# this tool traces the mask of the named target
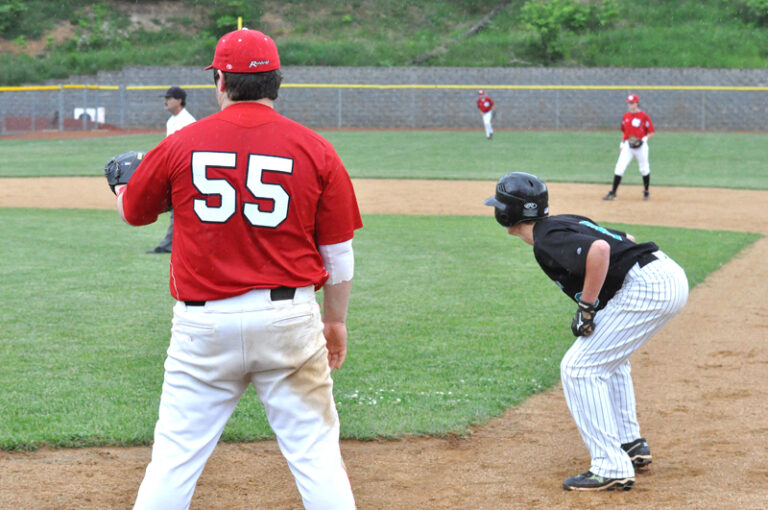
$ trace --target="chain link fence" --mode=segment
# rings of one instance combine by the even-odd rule
[[[494,129],[617,130],[628,93],[640,94],[641,108],[650,114],[658,130],[747,131],[768,131],[768,72],[761,70],[750,72],[727,70],[658,70],[644,74],[638,85],[616,85],[624,75],[638,70],[507,69],[403,68],[283,68],[285,79],[275,106],[280,113],[313,128],[479,129],[482,125],[476,105],[477,90],[483,88],[496,102]],[[169,73],[167,69],[138,68],[70,79],[70,83],[19,87],[0,87],[0,135],[11,135],[35,131],[163,129],[168,116],[161,103],[170,76],[188,92],[187,109],[199,119],[219,111],[209,73],[188,67]],[[129,84],[138,78],[142,85]]]

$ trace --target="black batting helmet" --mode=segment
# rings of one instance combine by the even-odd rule
[[[509,227],[525,221],[541,219],[548,216],[548,191],[545,183],[536,176],[522,172],[515,172],[504,175],[497,183],[495,196],[487,198],[484,203],[495,208],[495,217],[502,226]]]

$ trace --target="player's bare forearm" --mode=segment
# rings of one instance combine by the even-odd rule
[[[326,284],[323,288],[323,313],[324,333],[327,345],[329,366],[333,370],[341,367],[346,357],[347,341],[346,316],[352,285],[352,281],[345,281],[334,285]]]
[[[596,240],[591,245],[588,251],[586,259],[585,277],[582,291],[581,300],[588,303],[595,303],[605,281],[608,271],[610,260],[610,246],[606,241],[600,240]]]
[[[116,202],[117,206],[117,210],[119,214],[123,221],[127,222],[124,212],[123,205],[123,195],[126,185],[115,185],[115,192],[117,196]]]

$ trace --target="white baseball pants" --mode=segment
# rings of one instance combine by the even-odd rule
[[[634,149],[629,146],[628,142],[624,141],[615,167],[614,174],[619,176],[623,176],[628,166],[633,158],[637,159],[640,174],[643,176],[649,175],[650,171],[648,142],[646,141],[638,148]]]
[[[171,340],[165,365],[165,374],[151,458],[135,503],[134,509],[176,510],[189,508],[197,481],[237,403],[249,385],[253,384],[265,408],[268,420],[276,435],[278,444],[291,469],[306,509],[355,509],[355,503],[339,449],[339,421],[335,406],[319,307],[312,286],[298,289],[293,300],[272,301],[268,290],[255,290],[234,298],[208,302],[203,306],[188,306],[181,301],[175,305]],[[258,507],[259,494],[253,494],[254,507]]]
[[[482,117],[485,129],[486,137],[490,137],[493,133],[492,122],[493,112],[492,110],[482,114]]]
[[[641,267],[637,264],[629,271],[620,290],[595,317],[595,331],[592,335],[578,338],[565,355],[561,363],[561,379],[567,404],[591,456],[591,471],[603,477],[622,478],[634,476],[634,469],[628,455],[622,450],[621,445],[641,437],[636,412],[636,406],[629,357],[684,307],[688,296],[688,284],[684,269],[660,251],[654,254],[660,259]]]

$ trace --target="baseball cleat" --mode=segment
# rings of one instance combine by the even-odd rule
[[[648,443],[643,437],[629,443],[625,443],[621,445],[622,449],[627,452],[635,468],[641,468],[646,466],[652,462],[652,457]]]
[[[603,197],[603,200],[614,200],[616,197],[616,193],[612,191],[609,191],[608,194]]]
[[[643,199],[645,200],[649,200],[650,196],[649,190],[648,192],[647,190],[643,192]]]
[[[634,477],[620,478],[609,478],[600,476],[588,471],[588,472],[567,478],[563,483],[563,489],[573,491],[600,491],[605,490],[609,491],[614,490],[630,490],[634,484]]]
[[[162,254],[171,253],[171,250],[166,248],[161,247],[157,247],[155,248],[146,252],[148,254]]]

